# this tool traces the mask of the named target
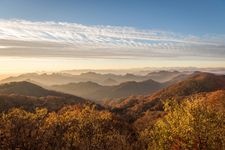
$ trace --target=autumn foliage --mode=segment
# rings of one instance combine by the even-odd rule
[[[225,150],[225,115],[223,111],[220,111],[214,107],[207,105],[204,101],[195,99],[194,101],[185,101],[179,105],[176,101],[167,101],[164,106],[167,113],[164,117],[160,119],[153,125],[142,131],[141,136],[142,140],[146,142],[146,147],[149,149],[161,149],[165,150],[170,149],[181,150],[185,149],[204,150],[219,150],[217,149]]]
[[[153,124],[151,120],[146,128],[137,130],[130,124],[120,118],[110,111],[97,109],[93,106],[83,106],[73,105],[64,107],[57,111],[49,111],[45,108],[37,109],[31,112],[18,108],[14,108],[0,114],[0,149],[18,149],[22,150],[26,149],[33,150],[42,150],[61,149],[65,150],[69,149],[92,150],[102,150],[106,149],[117,150],[155,149],[156,150],[160,149],[165,150],[171,149],[175,150],[192,149],[198,150],[207,149],[217,150],[218,149],[225,149],[225,118],[224,111],[208,103],[206,103],[201,99],[194,99],[190,100],[186,100],[180,103],[176,101],[167,101],[164,105],[165,115],[162,116]]]
[[[12,109],[6,113],[2,113],[0,117],[0,149],[119,149],[132,148],[132,143],[135,136],[133,130],[126,124],[118,119],[109,112],[105,111],[99,111],[94,108],[88,106],[86,107],[70,106],[72,107],[66,107],[57,112],[49,112],[45,109],[36,109],[36,111],[32,113],[19,108]]]

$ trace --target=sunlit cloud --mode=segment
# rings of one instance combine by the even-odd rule
[[[0,55],[3,56],[36,57],[61,57],[84,58],[110,58],[117,59],[150,58],[160,58],[175,59],[179,58],[183,59],[194,58],[202,58],[225,59],[225,35],[210,35],[200,36],[176,34],[177,33],[154,30],[145,30],[129,27],[107,26],[88,26],[74,23],[56,22],[34,22],[22,20],[0,20]]]

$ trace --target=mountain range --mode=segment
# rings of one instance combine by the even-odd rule
[[[58,85],[52,86],[52,89],[63,92],[75,95],[94,100],[98,100],[116,98],[120,98],[129,96],[134,95],[143,95],[150,94],[164,87],[166,85],[165,84],[157,82],[153,80],[150,79],[145,81],[140,82],[132,81],[125,82],[118,85],[110,86],[103,86],[96,83],[90,81],[86,82],[75,83],[71,83],[63,85]]]
[[[163,103],[167,100],[172,100],[181,101],[192,97],[198,94],[208,93],[212,92],[216,92],[220,91],[220,93],[224,93],[225,87],[225,75],[217,75],[209,73],[197,72],[196,72],[191,75],[183,80],[173,84],[154,93],[150,95],[146,96],[130,96],[130,97],[117,100],[105,101],[105,105],[111,108],[117,113],[118,113],[126,118],[128,118],[130,122],[140,122],[140,120],[145,120],[143,119],[151,118],[150,119],[159,117],[164,114]]]
[[[113,74],[109,73],[107,74],[103,74],[92,72],[81,73],[80,75],[74,75],[66,73],[53,73],[49,74],[45,73],[41,74],[36,73],[32,73],[22,74],[23,75],[9,77],[0,81],[2,83],[12,82],[21,81],[31,81],[38,84],[47,86],[65,84],[72,83],[87,82],[89,81],[98,83],[98,84],[107,86],[116,85],[120,84],[124,82],[133,81],[139,82],[151,79],[156,81],[159,82],[165,82],[170,80],[181,73],[182,72],[174,71],[160,71],[156,72],[152,72],[148,73],[145,75],[137,75],[128,73],[123,75]]]
[[[24,81],[20,82],[14,82],[2,84],[0,86],[0,111],[4,111],[14,107],[22,107],[31,111],[38,107],[45,107],[49,109],[49,111],[53,110],[57,110],[66,105],[82,105],[84,104],[93,105],[92,99],[99,99],[98,103],[100,103],[107,109],[120,116],[129,122],[138,126],[143,126],[147,119],[153,121],[165,114],[163,104],[166,101],[175,100],[179,102],[188,99],[192,100],[194,96],[203,99],[207,102],[217,104],[218,107],[225,108],[224,102],[225,90],[225,75],[216,75],[211,73],[201,72],[195,72],[189,75],[186,74],[182,75],[180,74],[176,76],[169,81],[162,83],[157,82],[151,79],[139,82],[133,81],[126,82],[113,86],[104,86],[90,81],[77,83],[71,83],[63,85],[57,85],[50,87],[53,89],[58,91],[48,90],[36,84]],[[77,96],[73,96],[77,93],[81,94]],[[78,97],[82,94],[84,98]],[[62,93],[65,91],[70,94]],[[85,98],[89,98],[91,100],[86,100]],[[103,106],[97,105],[99,108]],[[61,91],[63,92],[56,92]]]

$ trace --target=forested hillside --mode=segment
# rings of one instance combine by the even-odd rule
[[[199,72],[154,93],[147,96],[132,96],[125,99],[106,101],[104,107],[82,98],[71,95],[48,90],[34,84],[26,82],[17,82],[0,85],[0,149],[41,149],[45,150],[54,149],[61,149],[100,150],[105,149],[118,150],[161,149],[167,150],[172,149],[180,150],[187,149],[194,149],[199,150],[206,149],[215,150],[220,149],[225,150],[225,76]],[[93,83],[93,88],[97,85]],[[132,86],[133,83],[128,83]]]

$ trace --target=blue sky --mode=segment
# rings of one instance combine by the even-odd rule
[[[105,25],[128,26],[145,29],[156,29],[188,34],[200,35],[209,34],[225,34],[225,0],[0,0],[0,18],[9,19],[13,18],[37,21],[57,21],[74,22],[87,25]]]
[[[30,72],[46,70],[83,69],[112,69],[125,68],[148,67],[221,67],[225,67],[225,0],[120,0],[0,0],[0,69],[0,73]]]

